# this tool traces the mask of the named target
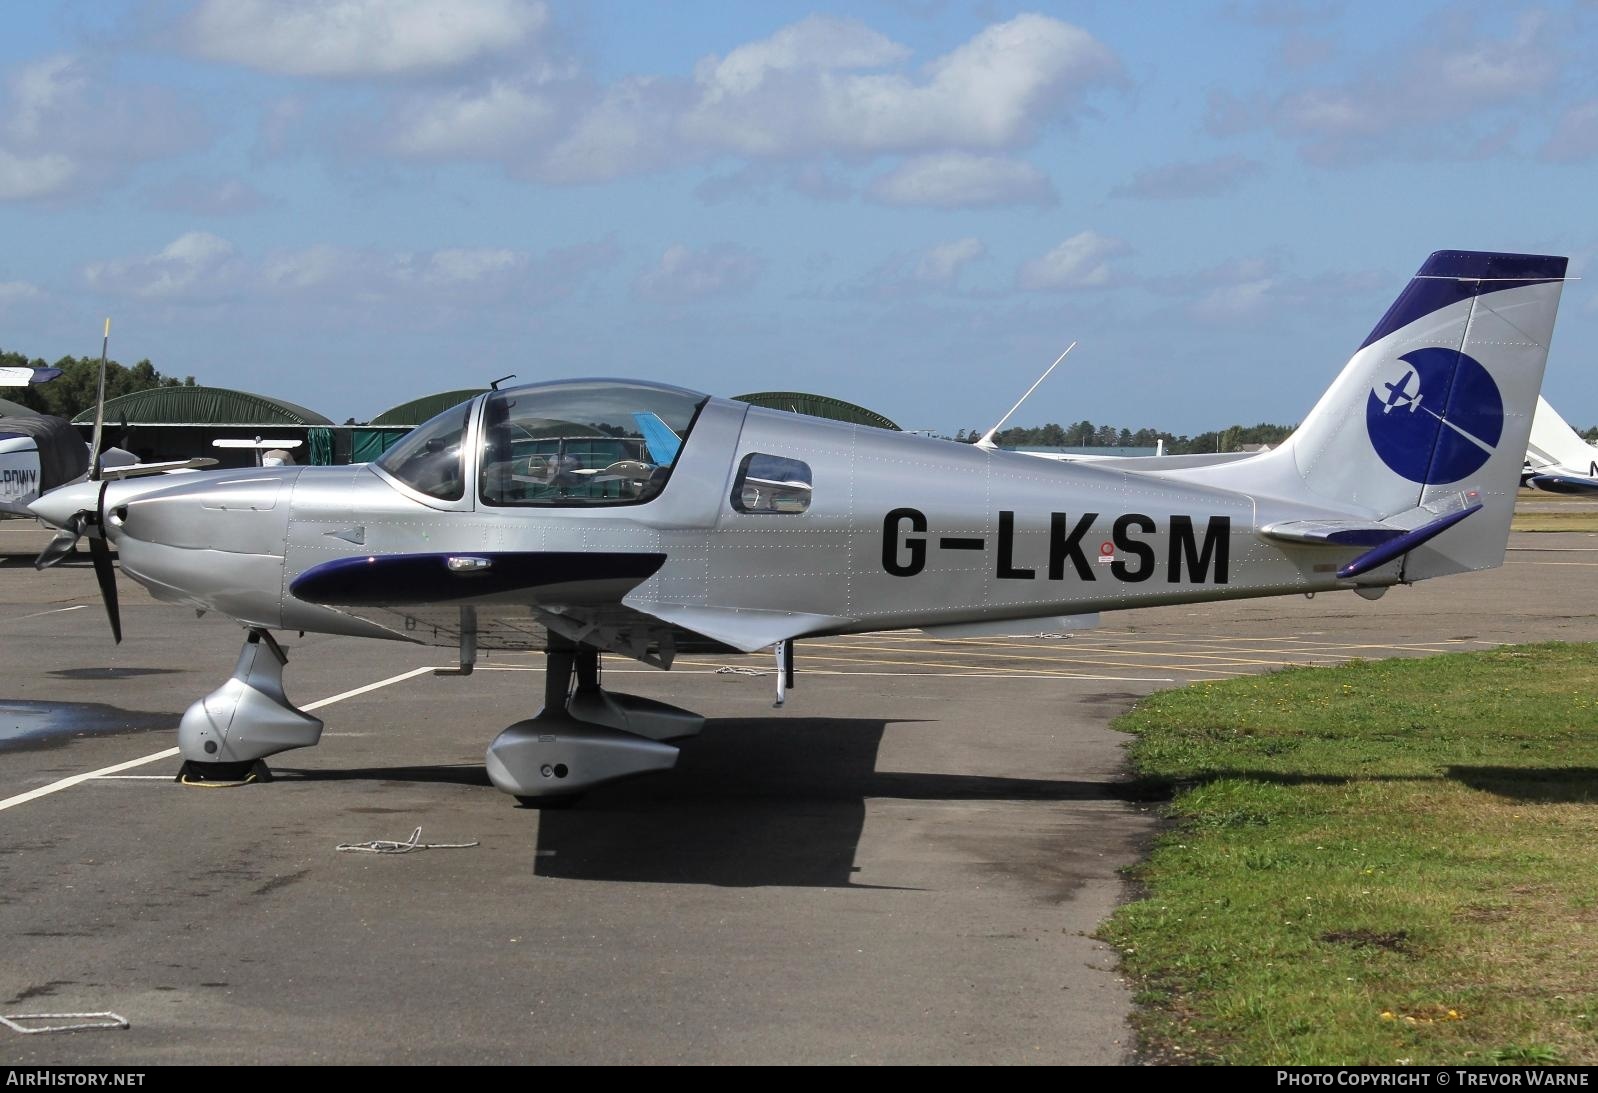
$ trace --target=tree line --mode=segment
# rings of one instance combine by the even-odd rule
[[[0,397],[39,413],[70,418],[95,406],[98,384],[99,358],[66,356],[49,365],[42,359],[31,359],[20,353],[0,349],[0,367],[60,368],[63,374],[53,381],[17,388],[0,388]],[[162,375],[147,358],[129,367],[112,360],[107,362],[106,395],[108,400],[126,394],[157,387],[196,386],[193,375],[181,379]]]
[[[1083,421],[1068,425],[1053,423],[1036,427],[1013,427],[996,433],[995,440],[1001,447],[1061,447],[1153,448],[1163,439],[1166,455],[1241,451],[1244,445],[1278,444],[1290,434],[1296,426],[1262,423],[1252,426],[1236,425],[1191,436],[1148,428],[1133,430]],[[983,429],[962,430],[952,439],[972,444],[982,436]]]

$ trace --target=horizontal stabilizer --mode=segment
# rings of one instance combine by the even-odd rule
[[[1371,547],[1380,545],[1405,534],[1405,530],[1383,524],[1352,520],[1297,520],[1270,524],[1261,528],[1260,533],[1269,538],[1296,544],[1346,547],[1351,546]]]
[[[1484,507],[1482,503],[1478,502],[1464,509],[1453,512],[1393,538],[1356,558],[1338,570],[1337,575],[1339,579],[1351,579],[1378,567],[1420,546]]]

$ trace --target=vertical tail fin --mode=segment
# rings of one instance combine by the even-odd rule
[[[1527,454],[1527,459],[1533,473],[1557,468],[1559,473],[1598,479],[1598,449],[1588,443],[1543,399],[1539,397],[1533,422]]]
[[[1442,250],[1431,255],[1293,435],[1276,450],[1253,458],[1168,475],[1291,502],[1300,501],[1404,530],[1433,529],[1435,535],[1405,553],[1401,578],[1409,581],[1501,565],[1567,264],[1565,257]],[[1439,526],[1440,517],[1469,509],[1471,518]]]
[[[1284,443],[1303,486],[1328,502],[1400,524],[1414,524],[1479,501],[1484,509],[1410,555],[1403,570],[1406,581],[1500,565],[1566,269],[1565,257],[1440,250],[1431,255],[1296,432]]]

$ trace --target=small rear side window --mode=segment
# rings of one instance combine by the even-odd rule
[[[801,514],[809,509],[812,493],[811,469],[805,462],[785,457],[761,453],[750,453],[741,461],[731,496],[732,507],[738,512],[756,514]]]

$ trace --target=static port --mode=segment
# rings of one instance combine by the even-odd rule
[[[556,764],[553,769],[555,777],[563,779],[569,774],[568,767],[564,764]]]
[[[204,745],[204,750],[209,754],[215,754],[218,749],[218,745],[216,741],[212,740],[207,740]]]

